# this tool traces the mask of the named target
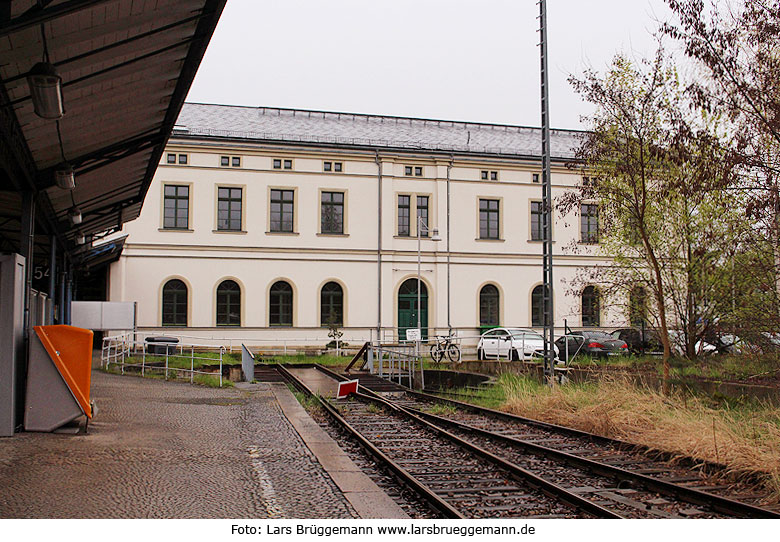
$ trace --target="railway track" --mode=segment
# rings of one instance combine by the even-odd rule
[[[339,424],[375,459],[388,465],[399,480],[424,498],[433,508],[446,517],[566,517],[667,518],[780,517],[777,512],[714,493],[730,489],[706,476],[627,448],[625,443],[424,394],[408,391],[383,398],[370,392],[359,394],[349,401],[322,401],[333,422]],[[312,393],[295,374],[295,369],[282,369],[284,376],[305,392]],[[343,376],[318,366],[319,371],[336,380],[345,380]]]

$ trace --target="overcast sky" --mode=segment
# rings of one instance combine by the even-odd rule
[[[535,0],[229,0],[189,94],[188,101],[240,105],[295,108],[539,126],[540,122],[539,90],[538,7]],[[551,121],[554,128],[582,128],[579,117],[589,111],[566,81],[570,74],[579,74],[589,66],[602,72],[618,50],[638,58],[651,55],[655,48],[654,34],[660,20],[666,20],[670,13],[662,0],[548,0]]]

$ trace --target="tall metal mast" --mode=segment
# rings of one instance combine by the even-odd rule
[[[548,78],[548,60],[546,0],[539,0],[540,15],[539,16],[540,24],[541,98],[542,137],[542,182],[543,204],[543,269],[544,345],[544,373],[552,385],[554,368],[554,321],[553,298],[552,208],[550,160],[550,130],[549,107]]]

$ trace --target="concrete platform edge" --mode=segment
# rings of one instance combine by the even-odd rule
[[[283,413],[325,470],[353,507],[362,518],[381,519],[409,519],[408,515],[380,488],[364,473],[351,460],[332,438],[324,432],[303,408],[284,383],[271,383],[270,387]]]

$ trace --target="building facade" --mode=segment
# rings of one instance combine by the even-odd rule
[[[327,341],[328,325],[340,327],[346,341],[355,342],[380,334],[395,338],[417,323],[419,275],[419,317],[426,334],[441,334],[453,327],[463,337],[474,337],[489,326],[542,327],[541,132],[535,128],[295,110],[185,104],[138,219],[124,226],[127,237],[122,257],[110,269],[110,301],[137,301],[139,330],[205,337],[227,337],[261,344],[285,341]],[[578,213],[554,218],[555,327],[610,326],[626,320],[620,312],[606,309],[595,284],[576,285],[579,270],[609,263],[598,255],[598,206],[585,204]],[[570,166],[580,134],[572,131],[552,131],[554,197],[582,182],[581,171]]]

